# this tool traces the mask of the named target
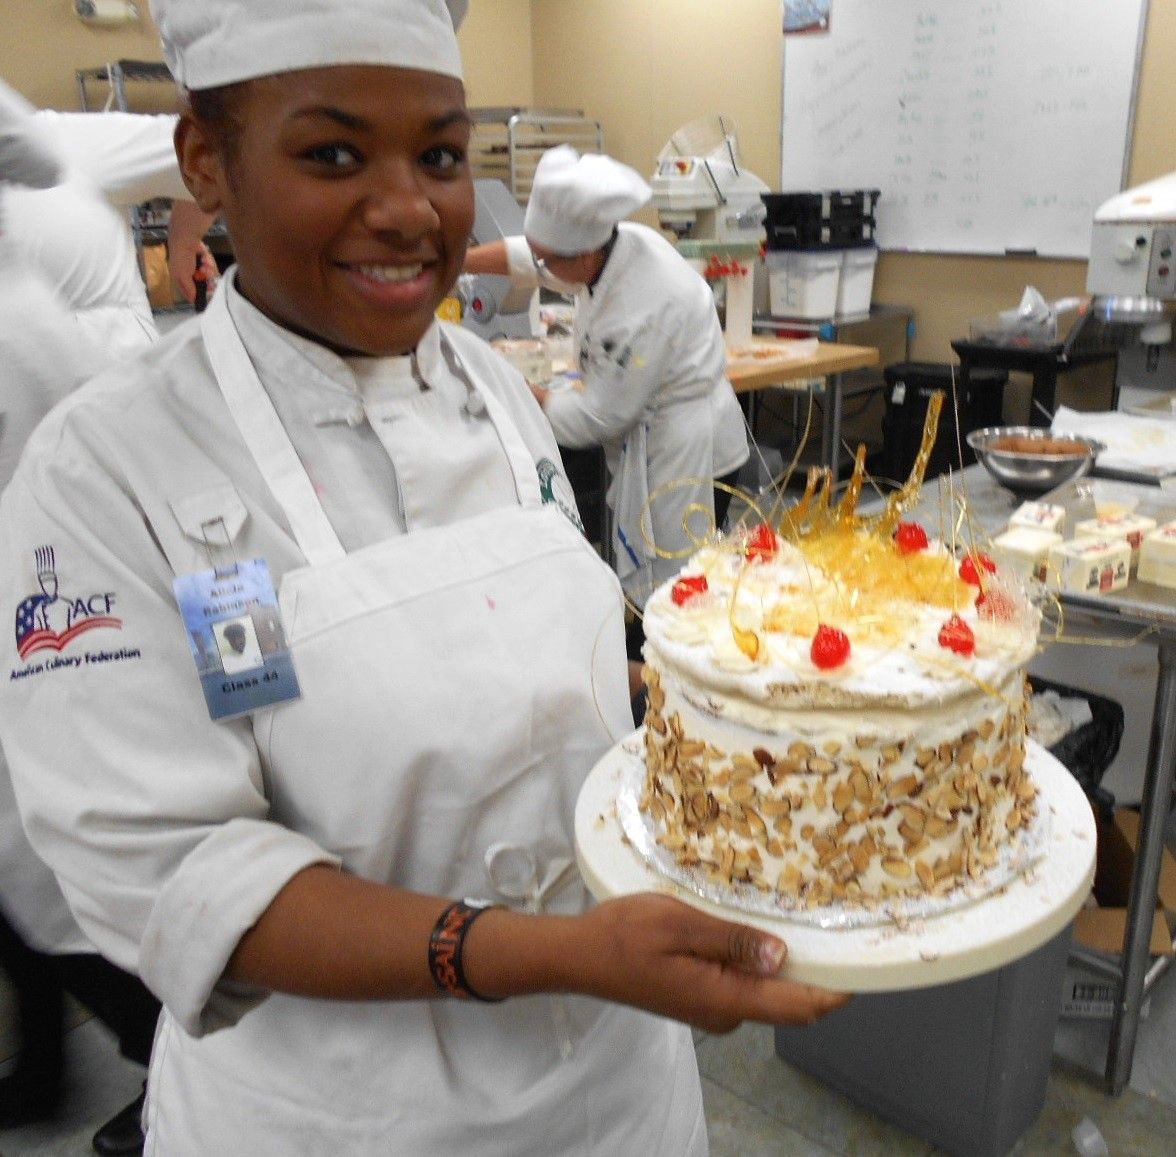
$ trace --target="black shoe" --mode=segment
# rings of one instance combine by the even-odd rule
[[[55,1114],[61,1095],[60,1083],[54,1083],[52,1088],[46,1088],[44,1083],[30,1080],[28,1076],[18,1071],[0,1079],[0,1128],[12,1128],[51,1119]]]
[[[120,1157],[142,1155],[145,1140],[141,1125],[141,1118],[146,1090],[99,1129],[92,1139],[92,1146],[96,1153],[109,1157]]]

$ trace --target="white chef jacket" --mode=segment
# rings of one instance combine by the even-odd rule
[[[420,1024],[420,1002],[326,1002],[263,994],[221,980],[237,941],[293,875],[310,864],[361,861],[371,851],[347,847],[346,831],[322,841],[324,816],[271,823],[270,812],[297,813],[266,723],[209,721],[171,589],[173,574],[232,562],[216,541],[222,532],[232,540],[232,558],[265,558],[276,581],[307,567],[282,510],[251,457],[212,376],[199,320],[181,326],[135,361],[101,377],[66,401],[42,424],[0,506],[0,597],[17,615],[51,587],[78,618],[101,611],[118,621],[55,656],[22,658],[12,635],[2,644],[9,671],[0,690],[0,720],[30,838],[58,873],[81,925],[108,958],[141,974],[167,1008],[153,1063],[148,1122],[156,1111],[199,1152],[201,1130],[231,1123],[243,1152],[402,1152],[394,1133],[376,1150],[372,1120],[409,1100],[453,1096],[470,1116],[469,1145],[478,1152],[480,1126],[498,1135],[486,1152],[511,1153],[514,1130],[567,1127],[567,1096],[516,1088],[519,1070],[535,1063],[505,1049],[465,1099],[459,1089],[470,1059],[452,1056],[448,1076],[429,1067],[427,1087],[404,1093],[417,1074],[413,1038],[396,1039],[397,1017]],[[459,380],[437,368],[447,342],[463,366],[504,407],[532,458],[545,499],[575,515],[552,433],[519,375],[473,336],[455,327],[435,325],[414,354],[431,385],[426,396],[408,359],[393,359],[360,382],[343,360],[272,325],[237,294],[230,276],[218,290],[327,517],[348,551],[374,549],[401,526],[421,534],[515,501],[515,485],[492,467],[432,500],[433,444],[415,461],[409,449],[381,472],[366,469],[377,440],[357,409],[370,405],[369,389],[433,407],[441,440],[457,441],[450,467],[458,471],[502,450]],[[705,1140],[688,1030],[631,1011],[576,999],[566,1022],[589,1035],[565,1042],[570,1056],[592,1054],[614,1071],[621,1058],[593,1039],[593,1005],[629,1027],[613,1046],[634,1063],[633,1088],[655,1090],[653,1114],[682,1111],[690,1144],[676,1137],[681,1152],[703,1152]],[[468,1023],[482,1040],[488,1016],[510,1015],[511,1004],[481,1009],[442,1004],[426,1007],[437,1025]],[[378,1051],[379,1072],[397,1071],[399,1084],[382,1086],[373,1105],[358,1040]],[[340,1130],[338,1148],[293,1139],[320,1127]],[[276,1073],[289,1082],[279,1099],[250,1100]],[[587,1133],[615,1138],[616,1123],[597,1121]],[[428,646],[435,629],[427,620],[413,646]],[[645,1070],[630,1049],[659,1058]],[[417,759],[417,753],[389,750],[387,760]],[[248,1053],[255,1036],[269,1044],[259,1056]],[[43,583],[47,546],[56,575]],[[517,1151],[545,1153],[541,1139]],[[612,641],[621,664],[619,617]],[[532,1041],[545,1057],[554,1042]],[[342,792],[362,809],[364,794]],[[558,703],[539,718],[558,719]]]
[[[138,264],[127,215],[131,205],[154,197],[191,198],[181,182],[173,142],[175,116],[110,113],[61,113],[43,110],[33,114],[34,125],[67,161],[63,182],[51,189],[8,188],[3,194],[0,215],[12,240],[70,304],[78,324],[111,360],[132,354],[159,336]]]
[[[0,233],[0,491],[8,483],[29,435],[49,409],[106,362],[49,284]],[[53,875],[29,845],[20,820],[8,770],[0,754],[0,906],[26,942],[43,951],[84,952],[93,950],[73,919]]]
[[[33,125],[32,118],[35,110],[21,95],[0,80],[0,182],[9,181],[36,187],[47,187],[58,179],[63,164],[56,150],[43,139],[43,134]]]
[[[43,416],[75,387],[121,357],[139,351],[157,336],[126,220],[105,198],[122,205],[151,196],[189,196],[180,182],[172,138],[176,117],[39,113],[0,84],[0,122],[62,158],[62,184],[44,190],[0,185],[0,489],[7,485],[27,439]],[[30,847],[21,824],[7,767],[0,757],[0,904],[24,940],[38,950],[57,953],[93,952],[93,948],[72,917],[53,874]]]
[[[608,502],[614,521],[613,554],[627,594],[641,605],[654,586],[676,574],[696,542],[682,527],[683,515],[691,504],[713,512],[711,480],[737,470],[750,456],[743,415],[725,372],[726,349],[712,293],[705,281],[659,232],[637,223],[623,221],[597,284],[577,293],[573,340],[584,389],[554,391],[544,406],[559,443],[568,447],[603,446],[610,474]],[[506,245],[512,280],[536,279],[535,268],[524,238],[509,238]],[[709,527],[704,517],[691,522],[692,535],[706,534]]]

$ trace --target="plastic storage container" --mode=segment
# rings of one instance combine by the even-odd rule
[[[836,1013],[804,1028],[776,1028],[776,1052],[781,1058],[846,1094],[850,1099],[957,1157],[1004,1157],[1040,1114],[1045,1100],[1072,925],[1031,954],[999,969],[947,985],[893,993],[860,995]]]
[[[886,477],[900,482],[908,476],[919,449],[929,400],[934,391],[941,390],[946,394],[937,434],[924,477],[931,478],[975,461],[974,455],[965,440],[966,434],[976,428],[1001,424],[1003,390],[1008,378],[1008,371],[997,369],[970,369],[968,393],[964,396],[960,367],[944,363],[904,362],[885,367],[883,374],[886,384],[886,411],[883,421],[883,467]]]
[[[836,315],[842,317],[868,313],[872,297],[872,290],[878,253],[877,247],[872,245],[843,249],[841,255],[842,260],[836,302]]]
[[[833,250],[768,250],[765,257],[769,281],[769,301],[772,315],[808,319],[827,319],[836,314],[842,263],[841,252]]]
[[[880,191],[872,190],[827,190],[823,191],[761,194],[766,209],[765,226],[767,249],[784,249],[843,248],[873,242],[876,221],[874,211]]]

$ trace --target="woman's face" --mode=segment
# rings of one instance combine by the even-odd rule
[[[177,146],[186,181],[202,209],[222,214],[231,236],[242,294],[271,318],[342,353],[387,355],[414,349],[459,274],[474,220],[474,197],[467,159],[470,125],[461,82],[439,74],[390,67],[338,66],[289,73],[244,83],[233,97],[232,115],[239,129],[229,148],[189,112],[177,131]]]

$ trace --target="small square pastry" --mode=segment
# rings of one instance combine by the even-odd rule
[[[1139,559],[1139,549],[1145,535],[1156,529],[1156,520],[1133,512],[1119,512],[1117,513],[1104,513],[1095,518],[1078,522],[1074,529],[1075,537],[1104,539],[1102,540],[1122,538],[1131,546],[1131,565],[1134,569]]]
[[[1062,542],[1062,535],[1056,531],[1025,525],[1010,525],[1009,529],[991,541],[992,552],[997,561],[1027,577],[1032,577],[1045,582],[1050,547]]]
[[[1019,526],[1051,531],[1059,534],[1063,532],[1066,512],[1064,506],[1046,503],[1027,501],[1015,510],[1009,520],[1009,528]]]
[[[1051,579],[1055,577],[1061,591],[1082,594],[1104,594],[1119,590],[1128,584],[1130,572],[1131,548],[1125,537],[1108,540],[1091,538],[1077,538],[1050,547],[1048,567]]]
[[[1137,576],[1139,580],[1170,588],[1176,588],[1176,519],[1160,527],[1146,535],[1140,548]]]

